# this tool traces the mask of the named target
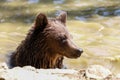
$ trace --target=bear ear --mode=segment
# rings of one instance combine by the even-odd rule
[[[66,12],[61,12],[59,16],[58,15],[57,20],[59,20],[63,23],[66,24],[67,14]]]
[[[41,13],[39,13],[36,18],[35,21],[35,27],[38,28],[38,27],[42,28],[46,27],[47,23],[48,25],[48,20],[45,14]]]

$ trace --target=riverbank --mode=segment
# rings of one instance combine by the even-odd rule
[[[16,67],[12,69],[8,69],[7,65],[5,63],[1,63],[0,66],[0,80],[120,80],[120,74],[114,75],[116,74],[114,74],[109,70],[103,67],[104,66],[97,65],[93,65],[89,66],[86,70],[80,70],[64,69],[35,69],[35,68],[30,66],[20,67]]]

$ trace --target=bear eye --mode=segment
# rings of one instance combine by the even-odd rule
[[[66,36],[62,36],[64,37],[59,37],[59,39],[62,43],[66,42],[67,38]]]

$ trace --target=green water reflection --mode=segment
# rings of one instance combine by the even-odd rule
[[[70,32],[73,36],[74,41],[82,48],[83,48],[84,52],[81,57],[81,58],[73,60],[74,59],[65,59],[65,63],[68,67],[69,68],[80,69],[85,68],[90,65],[93,64],[98,64],[103,65],[108,68],[115,72],[115,73],[120,72],[119,68],[120,66],[120,15],[120,5],[119,7],[120,1],[118,0],[0,0],[0,57],[1,55],[0,62],[6,61],[4,55],[7,54],[15,49],[24,38],[25,37],[27,32],[31,26],[35,17],[37,13],[42,12],[46,13],[48,16],[52,17],[58,15],[58,13],[62,10],[64,10],[68,12],[68,23],[67,21],[68,28]]]

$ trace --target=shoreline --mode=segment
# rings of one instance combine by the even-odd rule
[[[47,80],[120,80],[120,74],[114,75],[116,74],[114,74],[109,70],[103,67],[104,66],[97,65],[93,65],[89,66],[86,70],[82,70],[66,69],[37,69],[31,66],[17,67],[11,68],[13,69],[8,69],[7,65],[5,64],[7,63],[0,63],[0,80],[44,80],[42,79]]]

